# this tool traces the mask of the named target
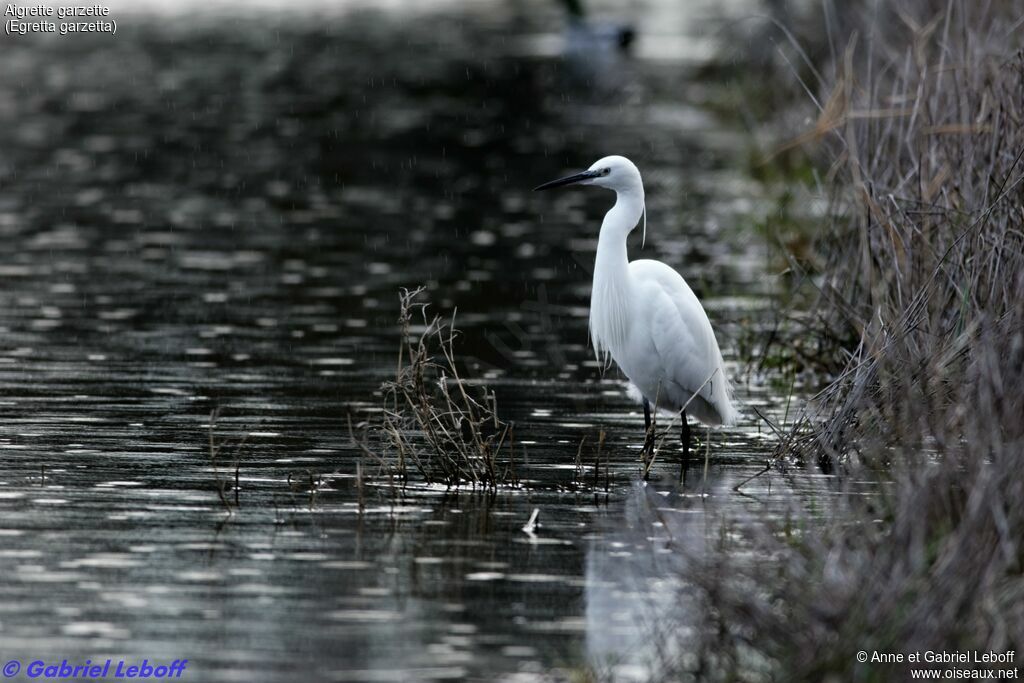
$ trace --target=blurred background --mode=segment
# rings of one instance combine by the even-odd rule
[[[608,669],[619,680],[656,678],[658,657],[686,655],[677,641],[653,636],[669,622],[678,634],[698,634],[673,571],[721,531],[718,514],[753,525],[832,495],[827,478],[754,483],[740,496],[731,487],[760,470],[770,447],[754,420],[712,437],[713,463],[705,484],[677,485],[674,455],[655,465],[650,484],[636,483],[643,422],[615,370],[602,372],[587,344],[586,316],[597,229],[613,197],[595,190],[534,196],[530,188],[612,153],[631,157],[644,175],[649,219],[645,247],[634,234],[630,254],[662,259],[682,272],[710,313],[743,400],[777,416],[787,408],[765,398],[774,383],[792,388],[797,379],[750,371],[749,349],[774,326],[763,224],[776,208],[754,165],[758,55],[770,49],[767,14],[784,10],[752,0],[595,2],[528,0],[324,2],[111,2],[117,34],[0,35],[0,537],[0,648],[9,658],[187,658],[194,680],[557,680]],[[493,494],[379,480],[349,431],[381,410],[380,384],[395,375],[399,288],[421,286],[433,312],[457,316],[459,362],[496,392],[502,417],[517,424],[520,487]],[[543,527],[536,536],[520,531],[536,507]]]

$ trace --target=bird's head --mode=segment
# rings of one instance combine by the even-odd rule
[[[621,156],[614,155],[602,158],[585,171],[546,183],[534,188],[535,191],[544,190],[571,184],[577,184],[594,185],[607,188],[618,192],[637,192],[642,195],[643,188],[640,174],[636,166],[628,159]]]
[[[624,234],[628,234],[635,226],[638,219],[643,216],[643,242],[646,238],[646,213],[644,201],[644,192],[641,177],[638,169],[630,160],[622,156],[612,155],[600,159],[585,171],[546,183],[534,188],[535,192],[571,184],[595,185],[613,190],[618,194],[620,200],[626,197],[628,205],[636,206],[637,213],[628,220]]]

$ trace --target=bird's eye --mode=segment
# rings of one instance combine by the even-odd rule
[[[601,170],[601,174],[602,176],[606,176],[610,174],[611,169],[606,167]]]

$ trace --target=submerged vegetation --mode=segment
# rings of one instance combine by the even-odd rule
[[[695,574],[710,627],[698,647],[700,676],[729,680],[898,680],[909,676],[899,664],[858,663],[857,652],[1008,651],[1024,642],[1024,478],[1019,474],[1024,438],[1024,62],[1019,3],[957,3],[917,0],[896,7],[857,2],[838,10],[826,1],[818,33],[829,38],[823,63],[806,62],[812,80],[801,84],[817,109],[817,124],[794,141],[821,167],[820,185],[831,197],[829,216],[811,246],[820,269],[808,277],[816,304],[795,334],[816,339],[835,379],[813,399],[782,442],[785,460],[822,466],[841,475],[847,494],[835,520],[804,535],[799,521],[746,540],[742,562],[725,539]],[[880,482],[880,495],[856,496],[857,485],[865,480]],[[750,540],[760,552],[747,560]]]

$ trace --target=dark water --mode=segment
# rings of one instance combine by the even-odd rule
[[[498,3],[409,15],[337,11],[312,20],[299,13],[212,19],[123,18],[116,38],[43,39],[4,36],[0,80],[0,555],[0,655],[21,660],[189,659],[188,679],[201,681],[560,679],[588,664],[616,666],[618,678],[657,675],[654,633],[701,628],[686,608],[685,566],[732,523],[739,529],[830,497],[827,480],[761,477],[737,494],[731,488],[761,468],[773,442],[749,416],[740,427],[712,434],[709,477],[677,485],[678,454],[670,448],[646,485],[637,478],[643,419],[614,371],[602,376],[586,343],[587,296],[599,222],[612,197],[596,189],[535,196],[529,188],[612,152],[631,156],[645,173],[650,220],[644,254],[680,267],[716,324],[742,400],[780,418],[787,408],[771,379],[752,374],[738,355],[770,325],[764,243],[751,228],[771,207],[743,173],[746,139],[700,105],[719,84],[697,77],[709,38],[689,13],[654,4],[633,59],[585,43],[584,59],[562,56],[561,18],[553,3]],[[413,485],[400,492],[366,473],[361,503],[347,418],[368,419],[397,360],[397,290],[422,285],[439,313],[458,311],[459,353],[473,376],[487,378],[526,452],[521,488],[492,495]],[[229,515],[216,494],[216,481],[234,474],[210,465],[210,415],[215,442],[240,442],[238,509]],[[589,466],[599,431],[607,433],[608,477]],[[534,537],[521,530],[535,507],[543,524]],[[583,483],[577,481],[574,454],[585,436]]]

